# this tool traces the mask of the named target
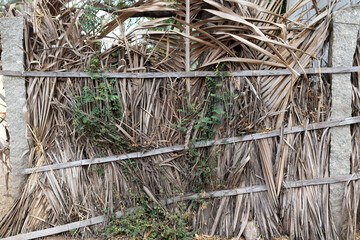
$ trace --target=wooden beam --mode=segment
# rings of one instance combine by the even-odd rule
[[[172,11],[149,11],[147,12],[136,12],[133,16],[132,14],[131,18],[138,17],[148,17],[157,18],[170,17],[174,17],[176,16],[176,12]]]
[[[185,40],[185,70],[186,72],[190,72],[190,40],[191,39],[187,38]],[[187,36],[190,36],[190,0],[186,0],[186,18],[185,20],[187,24],[185,27],[185,32]]]
[[[105,221],[106,219],[105,215],[95,217],[81,221],[79,221],[46,229],[41,230],[22,234],[17,235],[1,239],[4,240],[18,240],[31,239],[35,239],[39,238],[53,235],[65,232],[69,232],[71,230],[89,226],[101,223]]]
[[[186,72],[190,72],[190,64],[191,60],[190,51],[190,38],[188,37],[185,40],[185,70]],[[186,0],[186,16],[185,20],[187,24],[186,23],[185,29],[186,36],[190,36],[190,0]],[[190,78],[186,78],[186,88],[188,95],[188,104],[192,103],[191,102],[191,80]]]
[[[267,187],[264,185],[254,185],[256,186],[224,190],[216,191],[205,193],[182,195],[172,198],[170,198],[160,203],[166,204],[170,204],[178,202],[190,200],[201,199],[213,198],[234,196],[239,195],[251,193],[255,193],[267,191]],[[300,180],[298,181],[284,182],[283,189],[290,189],[294,188],[314,186],[327,184],[331,184],[343,182],[355,181],[360,179],[360,172],[352,174],[341,176],[331,177],[312,179]]]
[[[71,230],[89,226],[101,223],[106,221],[107,217],[104,215],[96,217],[88,219],[67,224],[46,229],[17,235],[5,238],[2,240],[13,240],[34,239],[53,235],[61,233],[70,231]],[[206,193],[192,194],[183,195],[174,197],[160,202],[162,204],[171,204],[183,201],[193,200],[198,199],[219,198],[239,195],[253,193],[257,193],[267,191],[267,187],[264,185],[258,185],[256,186],[248,187],[225,190],[215,191]],[[302,180],[289,182],[284,182],[284,188],[287,189],[302,187],[306,187],[320,185],[329,184],[359,180],[360,178],[360,173],[356,173],[342,176],[313,179]],[[120,218],[126,214],[132,213],[137,208],[129,208],[128,210],[116,212],[116,216]]]
[[[159,78],[185,78],[208,77],[215,77],[219,75],[212,71],[193,71],[191,72],[157,72],[135,73],[105,73],[99,74],[100,77],[105,76],[108,78],[140,78],[145,79],[152,78],[150,79]],[[36,72],[32,71],[28,72],[10,71],[0,71],[0,75],[15,77],[42,77],[65,78],[89,78],[92,76],[86,72]],[[290,75],[292,74],[289,70],[285,69],[279,70],[248,70],[232,72],[227,72],[230,77],[259,76],[271,76]],[[310,75],[313,74],[338,74],[345,73],[360,72],[360,66],[356,66],[354,67],[324,68],[311,68],[305,69],[306,74]],[[302,71],[298,73],[303,74]]]
[[[185,150],[184,145],[178,145],[174,146],[168,147],[152,150],[147,152],[136,152],[120,155],[91,159],[87,159],[76,161],[43,166],[41,166],[34,168],[29,168],[22,171],[23,174],[31,174],[35,172],[41,172],[45,171],[56,170],[73,167],[85,166],[94,164],[98,164],[112,162],[122,160],[141,158],[158,155],[166,153],[171,153]],[[242,142],[262,139],[280,136],[281,133],[280,130],[275,130],[271,131],[251,134],[239,137],[235,137],[209,141],[203,142],[198,142],[192,147],[196,148],[200,148],[213,146],[220,145],[232,144]],[[333,127],[342,126],[358,123],[360,123],[360,116],[358,117],[353,117],[342,120],[334,121],[323,122],[313,123],[306,126],[301,126],[293,127],[290,129],[284,129],[283,134],[290,134],[302,132],[311,130],[315,130]]]

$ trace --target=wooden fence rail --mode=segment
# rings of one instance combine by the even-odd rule
[[[105,215],[102,215],[84,220],[50,228],[32,232],[21,234],[14,236],[3,238],[3,240],[12,240],[35,239],[48,236],[70,231],[76,229],[93,225],[105,222],[109,218]],[[200,199],[219,198],[239,195],[253,193],[257,193],[267,191],[267,187],[264,185],[256,185],[256,186],[240,188],[225,190],[215,191],[206,193],[192,194],[188,194],[174,197],[166,200],[160,201],[160,204],[171,204],[184,201]],[[360,172],[352,174],[341,176],[312,179],[300,180],[298,181],[284,182],[283,189],[289,189],[301,187],[308,187],[312,186],[345,182],[355,181],[360,179]],[[121,217],[134,211],[137,208],[130,208],[123,211],[119,211],[115,213],[117,217]]]
[[[192,72],[155,72],[121,73],[117,73],[105,72],[98,75],[101,76],[105,76],[109,78],[138,78],[145,79],[152,78],[150,79],[159,78],[183,78],[206,77],[215,77],[219,75],[213,71],[194,71]],[[55,72],[51,71],[41,72],[28,71],[23,72],[15,71],[0,71],[0,75],[8,76],[13,77],[40,77],[63,78],[89,78],[92,76],[87,72]],[[269,76],[290,75],[292,74],[289,70],[285,69],[279,70],[248,70],[232,72],[225,72],[230,76],[238,77],[253,76]],[[311,68],[305,69],[305,73],[311,75],[312,74],[338,74],[345,73],[360,72],[360,66],[355,66],[353,67],[327,68]],[[304,74],[304,72],[298,71],[299,75]]]
[[[36,172],[41,172],[53,170],[63,169],[73,167],[85,166],[94,164],[98,164],[112,162],[122,160],[141,158],[153,156],[166,153],[171,153],[180,151],[185,150],[185,145],[177,145],[175,146],[167,147],[153,150],[146,152],[136,152],[120,155],[98,158],[91,159],[87,159],[64,163],[42,166],[34,168],[29,168],[22,171],[23,174],[30,174]],[[213,140],[204,142],[198,142],[192,147],[196,148],[200,148],[219,145],[223,145],[268,138],[280,136],[281,132],[280,130],[273,130],[273,131],[251,134],[239,137],[226,138],[226,139]],[[342,120],[322,122],[314,123],[303,126],[297,126],[290,129],[284,129],[283,134],[290,134],[313,130],[328,128],[353,124],[360,123],[360,116],[358,117],[353,117]]]

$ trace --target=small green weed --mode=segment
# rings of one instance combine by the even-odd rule
[[[192,239],[194,234],[188,226],[188,222],[185,215],[180,211],[176,211],[169,213],[159,206],[153,207],[149,207],[145,201],[144,205],[140,206],[132,213],[119,218],[112,216],[111,220],[104,230],[103,236],[110,237],[120,235],[124,235],[133,239],[146,239],[150,240],[161,239]]]
[[[75,235],[78,229],[74,228],[74,229],[69,230],[70,233],[73,237]]]

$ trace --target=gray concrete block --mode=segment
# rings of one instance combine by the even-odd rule
[[[20,172],[27,167],[27,160],[26,153],[28,150],[28,145],[26,135],[27,129],[24,115],[26,111],[26,96],[25,79],[16,77],[4,77],[4,85],[6,97],[7,111],[6,115],[10,137],[10,162],[12,166],[12,189],[14,197],[18,196],[22,191],[24,184],[25,176]],[[0,18],[0,32],[2,44],[2,64],[3,70],[19,71],[23,71],[24,69],[23,37],[23,18]]]
[[[355,24],[359,24],[360,22],[360,6],[358,5],[354,5],[352,6],[336,12],[334,15],[333,19],[334,23],[338,23]]]
[[[360,19],[360,7],[356,6],[339,11],[334,15],[333,28],[330,44],[330,59],[332,67],[351,67],[353,64],[353,58],[356,48]],[[330,169],[330,176],[336,176],[345,175],[350,173],[351,139],[350,125],[331,129],[331,145],[329,169]],[[332,74],[332,103],[331,116],[332,120],[339,120],[352,116],[352,92],[351,75],[347,73],[343,74]],[[332,215],[339,234],[340,236],[342,227],[346,220],[346,217],[342,209],[345,192],[345,183],[330,184],[330,206]]]
[[[22,50],[23,46],[23,18],[0,18],[0,31],[2,43],[3,52],[2,53],[2,66],[4,70],[20,71],[24,71],[24,54]]]

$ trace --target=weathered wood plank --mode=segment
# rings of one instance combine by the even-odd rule
[[[103,215],[104,216],[100,216],[92,218],[63,225],[37,231],[21,234],[5,238],[2,239],[4,240],[20,240],[35,239],[48,236],[70,231],[70,230],[93,225],[101,223],[105,221],[106,217]]]
[[[157,72],[135,73],[103,73],[98,76],[105,76],[109,78],[141,78],[145,79],[150,78],[154,79],[157,78],[178,78],[211,77],[215,77],[218,75],[212,71],[194,71],[192,72]],[[43,77],[66,78],[87,78],[91,77],[89,73],[85,72],[30,72],[8,71],[0,71],[0,75],[16,77]],[[239,77],[244,76],[268,76],[289,75],[293,74],[289,70],[285,69],[278,70],[250,70],[238,71],[229,73],[229,76]],[[305,69],[306,74],[335,74],[356,72],[360,72],[360,66],[356,66],[354,67],[324,68],[311,68]],[[297,71],[301,74],[304,72]]]
[[[255,186],[225,190],[215,191],[206,193],[192,194],[185,195],[179,196],[165,200],[163,203],[170,204],[182,201],[190,200],[211,198],[222,197],[226,197],[238,195],[251,193],[255,193],[267,191],[267,187],[264,185],[259,185]],[[342,176],[312,179],[298,181],[288,182],[284,182],[284,188],[287,189],[302,187],[314,186],[319,185],[330,184],[344,182],[359,180],[360,178],[360,173],[356,173],[354,174],[346,175]]]
[[[107,219],[105,215],[100,216],[81,221],[71,223],[42,230],[17,235],[5,238],[2,240],[15,240],[34,239],[53,235],[79,228],[93,225],[104,222]],[[256,186],[248,187],[225,190],[215,191],[206,193],[194,194],[189,194],[170,198],[161,202],[161,204],[171,204],[183,201],[199,199],[217,198],[233,196],[244,194],[262,192],[267,191],[266,185],[258,185]],[[284,182],[284,188],[287,189],[302,187],[321,185],[325,184],[329,184],[359,180],[360,178],[360,173],[355,173],[355,174],[333,177],[313,179],[289,182]],[[116,212],[116,217],[122,217],[125,213],[129,213],[133,212],[137,208],[129,208],[128,210]]]
[[[94,164],[98,164],[112,162],[121,160],[141,158],[146,157],[153,156],[161,154],[181,151],[185,149],[184,145],[177,145],[174,146],[157,149],[152,150],[144,153],[142,152],[136,152],[132,153],[101,158],[87,159],[76,161],[64,163],[42,166],[35,168],[29,168],[22,171],[23,174],[30,174],[34,172],[39,172],[62,169],[66,168],[84,166]],[[273,137],[280,136],[280,130],[274,130],[268,132],[258,133],[247,135],[240,137],[236,137],[217,140],[213,140],[205,142],[197,142],[194,146],[195,148],[199,148],[212,146],[217,145],[223,145],[242,142],[247,141],[263,139]],[[290,129],[284,129],[284,134],[288,134],[297,133],[305,131],[322,129],[332,127],[342,126],[351,124],[360,123],[360,117],[352,117],[343,120],[313,123],[306,126],[300,126],[294,127]]]
[[[185,68],[186,72],[190,72],[190,40],[191,39],[187,38],[185,40]],[[187,25],[185,27],[185,32],[187,36],[190,36],[190,27],[188,24],[190,24],[190,0],[186,0],[186,21]]]

